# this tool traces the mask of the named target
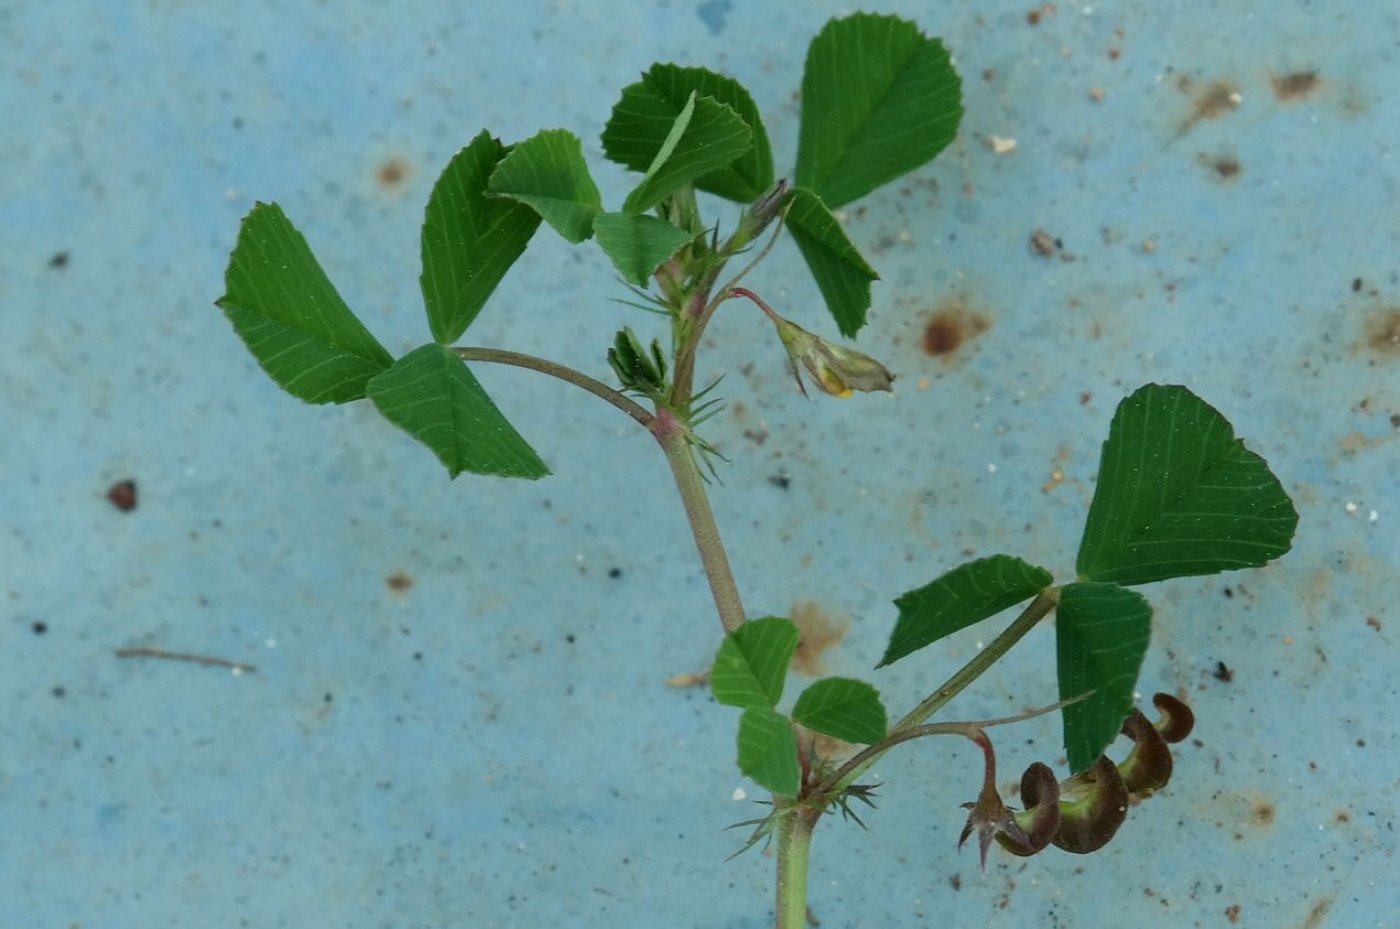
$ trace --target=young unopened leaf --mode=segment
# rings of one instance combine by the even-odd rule
[[[883,667],[947,636],[1030,598],[1049,586],[1054,578],[1047,570],[1008,555],[994,555],[963,564],[949,571],[923,587],[906,593],[894,601],[899,614],[885,653],[878,667]]]
[[[1131,711],[1133,691],[1149,639],[1151,608],[1146,599],[1136,592],[1110,583],[1077,582],[1061,588],[1056,621],[1059,694],[1064,701],[1092,691],[1091,697],[1063,708],[1064,742],[1071,771],[1076,773],[1090,766],[1117,736],[1123,721]]]
[[[379,344],[338,295],[306,243],[278,205],[258,203],[244,219],[226,273],[226,293],[217,302],[262,368],[287,392],[309,403],[343,403],[364,397],[368,380],[390,366],[393,357]]]
[[[579,138],[567,130],[544,130],[514,146],[492,173],[488,186],[490,194],[514,199],[531,207],[562,236],[571,243],[583,242],[591,234],[593,218],[601,208],[601,196],[588,171]]]
[[[717,701],[723,704],[741,707],[774,707],[781,698],[790,662],[798,643],[798,632],[794,622],[785,618],[769,617],[746,622],[726,637],[717,654],[710,675],[711,688]]]
[[[446,345],[459,338],[475,318],[510,266],[519,258],[539,224],[540,217],[530,206],[501,197],[487,197],[488,180],[508,149],[484,131],[456,154],[438,179],[427,204],[421,237],[422,269],[420,280],[431,331],[435,340]]]
[[[871,303],[870,283],[879,277],[851,242],[820,196],[809,189],[797,188],[792,192],[786,220],[787,226],[819,287],[829,310],[843,335],[852,339],[865,323],[866,312]]]
[[[793,708],[792,719],[809,729],[857,744],[871,744],[885,737],[888,723],[886,710],[876,689],[868,683],[848,678],[826,678],[811,685],[800,695]]]
[[[1082,579],[1132,584],[1260,566],[1288,551],[1299,519],[1290,499],[1262,457],[1246,448],[1223,416],[1183,386],[1146,385],[1120,403],[1102,451],[1098,479],[1076,564]]]
[[[800,785],[800,775],[795,734],[787,717],[765,707],[749,707],[741,716],[738,734],[738,765],[741,771],[760,785],[778,795],[789,796],[795,795]]]
[[[751,134],[744,122],[732,108],[709,97],[692,96],[675,122],[666,140],[641,181],[624,202],[624,212],[639,213],[649,209],[680,188],[711,172],[728,164],[751,148]]]
[[[891,16],[860,13],[829,22],[810,44],[802,86],[802,110],[796,183],[815,190],[833,210],[930,161],[955,138],[962,113],[960,80],[941,41],[923,36],[915,24]]]
[[[597,242],[626,281],[644,287],[657,268],[694,237],[672,224],[653,216],[609,212],[597,214],[594,219],[594,231]]]
[[[453,478],[464,471],[485,474],[535,479],[549,474],[543,462],[503,416],[458,356],[445,346],[429,344],[410,352],[368,383],[368,396],[383,415],[436,453]]]
[[[693,179],[696,188],[739,202],[752,202],[773,184],[773,166],[768,138],[751,95],[734,79],[700,68],[689,68],[657,63],[644,74],[641,81],[624,89],[604,131],[602,141],[607,158],[643,173],[651,167],[691,95],[712,99],[732,109],[751,132],[751,145],[727,162]]]

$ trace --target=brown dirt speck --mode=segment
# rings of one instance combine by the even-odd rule
[[[849,628],[849,622],[843,618],[833,617],[818,604],[810,601],[798,601],[792,604],[791,619],[799,629],[799,642],[791,664],[792,668],[801,673],[814,676],[822,673],[821,657],[825,651],[840,642]]]
[[[970,311],[963,299],[955,297],[942,303],[934,312],[925,326],[921,342],[924,353],[932,357],[945,358],[954,354],[967,341],[988,330],[992,324],[985,315]]]
[[[388,589],[396,593],[402,593],[407,591],[412,588],[415,582],[412,577],[401,571],[398,571],[385,578],[385,583]]]
[[[1053,257],[1059,250],[1061,246],[1061,241],[1042,229],[1035,229],[1030,237],[1029,243],[1033,252],[1044,257]]]
[[[1226,154],[1209,155],[1201,154],[1200,159],[1201,163],[1207,166],[1221,180],[1227,182],[1235,180],[1243,171],[1241,163],[1235,156]]]
[[[129,479],[125,479],[112,484],[107,491],[107,498],[116,509],[123,512],[130,512],[137,508],[138,502],[138,491],[136,481]]]
[[[1333,902],[1333,897],[1327,897],[1318,901],[1310,910],[1302,925],[1301,929],[1318,929],[1322,924]]]
[[[1367,345],[1378,354],[1390,357],[1400,357],[1400,306],[1391,306],[1373,315],[1367,324],[1366,341]]]
[[[1260,800],[1253,804],[1250,813],[1250,821],[1258,826],[1265,827],[1271,826],[1275,822],[1277,813],[1276,808],[1273,803],[1267,800]]]
[[[376,180],[381,187],[387,190],[396,190],[400,188],[411,173],[411,168],[407,161],[398,157],[392,157],[381,163],[376,170],[375,175]]]
[[[1196,124],[1204,120],[1214,120],[1239,108],[1242,98],[1235,84],[1225,81],[1215,81],[1198,90],[1194,82],[1188,77],[1183,77],[1177,85],[1180,90],[1192,96],[1192,112],[1178,130],[1178,135],[1185,135],[1193,129]]]
[[[1275,98],[1282,102],[1291,102],[1305,98],[1319,85],[1320,81],[1318,74],[1315,70],[1304,70],[1285,74],[1271,76],[1271,84]]]

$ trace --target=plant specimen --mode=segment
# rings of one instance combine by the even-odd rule
[[[702,428],[721,408],[714,379],[698,389],[697,353],[710,320],[725,306],[750,304],[771,319],[800,389],[835,396],[892,389],[893,376],[878,360],[784,319],[748,283],[779,234],[793,236],[841,336],[853,339],[864,324],[875,272],[844,232],[835,211],[932,160],[955,137],[961,116],[960,81],[943,44],[896,17],[858,14],[827,23],[811,44],[804,70],[799,154],[790,180],[776,178],[766,130],[749,93],[733,79],[701,68],[656,64],[621,93],[601,138],[606,155],[641,176],[618,210],[606,210],[574,133],[552,128],[508,146],[484,131],[453,157],[432,190],[422,229],[422,289],[432,341],[395,359],[345,305],[290,221],[276,204],[257,204],[243,222],[219,304],[260,365],[285,390],[312,404],[369,399],[385,417],[434,452],[454,478],[463,471],[531,479],[548,474],[541,458],[489,398],[471,372],[476,364],[511,364],[558,378],[610,403],[652,434],[671,467],[724,632],[708,681],[717,702],[738,709],[737,763],[742,772],[772,793],[766,817],[749,822],[748,846],[773,838],[777,847],[776,925],[791,929],[805,924],[808,851],[812,830],[827,811],[858,819],[875,790],[859,780],[875,760],[904,742],[936,734],[969,738],[982,749],[985,766],[961,838],[976,835],[983,861],[994,843],[1019,856],[1055,847],[1078,854],[1101,848],[1122,825],[1130,802],[1158,791],[1171,777],[1171,744],[1191,731],[1192,713],[1178,698],[1157,694],[1155,722],[1132,705],[1152,610],[1136,585],[1262,565],[1288,551],[1298,519],[1291,502],[1263,459],[1245,447],[1223,416],[1183,387],[1147,385],[1123,399],[1110,426],[1072,580],[1057,584],[1051,571],[1003,553],[954,567],[895,600],[898,615],[880,666],[901,660],[956,631],[1023,604],[1020,614],[977,656],[892,724],[880,693],[868,682],[836,676],[818,680],[785,705],[784,682],[799,636],[791,619],[746,614],[706,494],[722,456]],[[595,241],[663,333],[657,339],[618,329],[605,353],[615,385],[544,359],[495,348],[456,345],[543,223],[572,244]],[[1056,622],[1058,701],[1010,720],[931,721],[947,703],[1052,613]],[[1037,762],[1021,778],[1019,811],[999,796],[991,728],[1051,710],[1062,713],[1068,776]],[[731,229],[703,218],[701,193],[743,205]],[[1133,744],[1119,763],[1104,754],[1121,734]],[[844,753],[816,735],[850,744]]]

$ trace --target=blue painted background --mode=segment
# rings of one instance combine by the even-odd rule
[[[769,923],[772,861],[754,853],[725,864],[739,837],[721,828],[762,809],[736,799],[732,711],[663,680],[705,667],[720,634],[662,459],[648,437],[609,407],[526,372],[482,369],[479,376],[557,475],[535,484],[466,477],[450,483],[434,459],[364,406],[312,409],[284,395],[262,375],[213,306],[240,219],[256,198],[281,202],[351,306],[396,353],[428,339],[417,288],[421,210],[438,168],[483,126],[510,141],[553,126],[580,133],[607,202],[620,202],[631,181],[602,160],[597,136],[620,87],[657,59],[731,72],[755,93],[782,169],[793,161],[804,48],[838,3],[182,3],[141,3],[0,3],[0,888],[0,925],[19,927],[751,926]],[[1223,411],[1281,475],[1303,514],[1296,551],[1266,571],[1161,584],[1143,689],[1188,693],[1200,721],[1171,784],[1094,857],[994,855],[985,874],[953,846],[980,773],[972,746],[922,743],[885,762],[870,832],[826,821],[815,839],[811,907],[823,926],[1397,926],[1397,548],[1400,409],[1400,10],[1388,3],[890,4],[955,50],[968,111],[960,138],[935,164],[845,210],[846,229],[883,275],[861,344],[900,376],[895,396],[804,402],[787,380],[780,349],[758,314],[734,304],[712,327],[701,372],[730,371],[710,437],[731,460],[713,499],[751,613],[797,614],[830,632],[814,666],[874,679],[894,709],[907,708],[996,631],[980,625],[876,676],[870,672],[895,617],[889,601],[970,555],[1009,551],[1069,573],[1106,426],[1118,399],[1145,381],[1185,383]],[[541,354],[601,375],[611,331],[652,321],[609,301],[623,294],[602,254],[541,234],[471,332],[476,343]],[[1053,646],[1041,629],[949,710],[954,718],[997,715],[1054,699]],[[796,252],[785,242],[750,284],[797,322],[832,333]],[[1059,761],[1057,723],[1041,720],[997,734],[1007,780],[1032,760]],[[153,647],[249,662],[257,672],[114,657],[120,647]],[[924,336],[936,320],[963,341],[931,357]],[[114,508],[107,489],[134,479],[137,508]]]

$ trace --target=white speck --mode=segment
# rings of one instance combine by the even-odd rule
[[[988,474],[996,474],[998,470],[997,465],[993,463],[989,463],[986,465]]]
[[[987,137],[987,143],[994,154],[1001,155],[1008,154],[1015,151],[1018,144],[1016,138],[1002,137],[992,134]]]
[[[734,788],[732,795],[732,800],[735,802],[740,802],[747,799],[747,793],[745,789],[741,787]]]
[[[243,668],[239,666],[235,666],[230,669],[231,675],[236,677],[238,676],[242,676],[243,672]]]
[[[975,644],[975,648],[979,651],[983,650],[985,646],[982,641],[977,641]]]
[[[265,646],[269,649],[275,649],[277,646],[277,640],[273,637],[268,637],[265,641]]]
[[[1374,524],[1378,522],[1379,518],[1379,514],[1377,510],[1373,509],[1369,511],[1368,518],[1369,523]]]
[[[1359,506],[1356,502],[1348,501],[1345,505],[1344,509],[1349,514],[1354,514],[1359,510]]]
[[[1233,92],[1229,95],[1228,99],[1232,106],[1237,108],[1242,104],[1243,96],[1238,92]]]
[[[1092,15],[1094,11],[1094,6],[1087,6],[1082,7],[1081,11],[1083,15],[1088,16]]]

